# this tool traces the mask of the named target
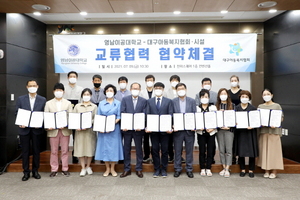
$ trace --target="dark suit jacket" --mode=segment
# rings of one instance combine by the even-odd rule
[[[136,108],[134,109],[132,97],[132,95],[124,96],[121,102],[121,113],[146,113],[147,100],[144,98],[139,96],[137,102]]]
[[[15,113],[17,114],[19,108],[31,111],[29,96],[29,94],[25,94],[27,95],[20,96],[17,101],[16,106],[16,111]],[[34,104],[33,111],[44,111],[45,104],[46,102],[46,98],[39,95],[36,95],[36,99]],[[32,130],[34,134],[39,135],[37,134],[41,134],[45,131],[44,130],[43,128],[31,128],[25,127],[27,128],[19,128],[19,134],[22,135],[26,135]]]
[[[185,113],[195,113],[197,111],[196,108],[196,104],[195,100],[189,97],[186,97],[186,108]],[[173,99],[174,113],[181,113],[179,101],[180,101],[179,97],[177,97]]]

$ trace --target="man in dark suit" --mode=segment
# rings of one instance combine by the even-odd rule
[[[195,136],[195,132],[193,131],[188,130],[180,131],[174,130],[173,136],[175,153],[174,167],[175,171],[174,176],[176,178],[180,176],[182,169],[181,157],[183,146],[183,141],[185,142],[186,156],[186,171],[187,175],[190,179],[194,177],[192,172],[193,168],[192,166],[193,164],[193,152]],[[177,98],[173,99],[174,113],[195,113],[196,111],[196,104],[195,100],[191,98],[186,96],[186,85],[183,83],[179,83],[175,86],[178,96]]]
[[[27,181],[30,177],[29,161],[30,147],[30,143],[32,143],[32,152],[33,156],[32,165],[32,176],[36,179],[40,179],[41,177],[38,171],[40,163],[40,135],[45,132],[43,128],[39,127],[34,128],[30,127],[23,126],[19,126],[19,130],[20,140],[22,148],[22,160],[23,170],[24,176],[22,177],[22,181]],[[44,111],[44,107],[47,99],[37,94],[38,85],[35,80],[29,80],[26,87],[27,87],[29,94],[24,95],[19,97],[17,101],[16,108],[16,115],[19,108],[31,111]]]
[[[135,130],[132,130],[122,129],[122,131],[124,139],[124,172],[119,176],[122,178],[127,176],[131,174],[131,164],[130,166],[131,158],[131,144],[133,138],[134,140],[136,151],[136,174],[139,178],[143,178],[142,167],[143,158],[142,143],[144,134],[144,130],[139,129]],[[138,83],[132,83],[130,89],[131,95],[123,97],[121,104],[121,113],[144,113],[146,112],[147,100],[139,96],[139,94],[141,90],[141,85]]]
[[[154,171],[153,177],[156,178],[160,175],[163,177],[167,177],[168,154],[168,146],[169,136],[172,132],[172,130],[165,132],[152,132],[151,135],[152,151],[152,155],[154,167],[155,173]],[[165,87],[163,83],[159,82],[158,82],[154,84],[154,89],[155,97],[152,98],[148,100],[147,105],[146,113],[149,114],[155,114],[159,115],[168,114],[172,115],[173,113],[173,105],[172,100],[169,99],[165,97],[163,97],[164,87]],[[160,154],[160,150],[161,152],[161,157]],[[145,132],[149,132],[151,131],[147,131]],[[146,122],[149,123],[149,121]]]

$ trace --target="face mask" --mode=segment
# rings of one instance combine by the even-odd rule
[[[121,83],[119,84],[120,88],[121,89],[125,89],[127,85],[126,83]]]
[[[101,85],[101,83],[94,83],[94,87],[97,88],[99,88]]]
[[[208,104],[209,103],[209,99],[207,98],[201,98],[200,101],[202,104]]]
[[[238,83],[239,82],[231,82],[231,86],[233,87],[237,87]]]
[[[149,82],[146,82],[147,87],[153,87],[153,82],[151,81],[147,81]]]
[[[264,101],[267,102],[271,101],[272,97],[271,95],[265,95],[267,96],[263,96]]]
[[[211,86],[209,85],[204,85],[203,88],[207,90],[210,90],[211,88]]]
[[[157,96],[161,96],[163,92],[162,90],[158,89],[155,90],[155,95]]]
[[[69,78],[69,82],[72,84],[76,83],[77,81],[77,79],[75,78]]]
[[[38,88],[36,87],[29,87],[28,90],[29,93],[36,93]]]
[[[249,98],[242,98],[240,99],[243,104],[247,104],[249,102]]]
[[[91,98],[91,96],[83,96],[82,98],[84,102],[89,102]]]
[[[226,101],[228,96],[226,95],[220,95],[221,102],[222,101]]]
[[[63,92],[61,91],[55,91],[54,93],[55,97],[59,99],[63,97]]]
[[[184,90],[180,90],[178,91],[177,92],[178,96],[182,97],[186,95],[186,91]]]
[[[112,98],[114,95],[114,93],[112,92],[106,92],[106,97],[108,98]]]
[[[135,97],[138,96],[140,91],[138,90],[131,90],[132,97],[133,96]]]
[[[176,86],[179,82],[175,81],[173,82],[171,82],[171,85],[174,89]]]

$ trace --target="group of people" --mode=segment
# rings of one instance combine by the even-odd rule
[[[133,139],[135,144],[136,160],[135,172],[138,177],[142,178],[143,162],[148,162],[152,157],[154,168],[153,177],[167,177],[167,169],[168,163],[174,161],[174,177],[178,178],[182,174],[183,150],[185,146],[186,160],[185,172],[189,178],[193,178],[193,159],[195,136],[196,132],[199,149],[200,176],[212,176],[211,168],[216,150],[216,137],[223,170],[219,174],[225,177],[230,177],[230,167],[237,156],[241,171],[239,175],[243,178],[246,174],[245,167],[245,157],[249,157],[249,177],[254,178],[255,161],[258,156],[257,165],[265,170],[264,178],[276,178],[278,170],[283,169],[283,160],[281,146],[281,128],[269,127],[238,129],[231,127],[224,127],[213,129],[189,130],[171,130],[164,132],[152,132],[146,129],[130,130],[120,128],[121,113],[140,113],[161,115],[165,114],[205,112],[223,110],[247,111],[256,110],[254,106],[250,104],[252,94],[248,91],[240,89],[238,77],[234,75],[230,77],[231,89],[221,88],[217,93],[211,90],[212,82],[210,78],[203,78],[202,83],[202,88],[196,95],[195,99],[187,96],[187,86],[181,82],[178,74],[170,77],[171,88],[166,91],[163,82],[155,82],[155,78],[152,74],[145,77],[146,89],[142,90],[140,83],[135,82],[130,85],[130,90],[127,89],[128,79],[123,76],[118,79],[119,90],[112,84],[101,87],[102,79],[101,75],[94,75],[92,79],[94,87],[84,89],[76,84],[79,75],[74,71],[67,74],[69,82],[66,87],[61,83],[55,83],[53,90],[54,98],[46,102],[45,98],[37,94],[38,85],[35,80],[29,80],[27,84],[28,94],[19,97],[16,106],[16,113],[19,108],[34,111],[57,112],[63,110],[80,113],[91,111],[94,119],[95,114],[107,116],[112,115],[116,116],[114,132],[94,132],[92,128],[75,130],[73,134],[74,142],[74,159],[78,158],[82,168],[79,175],[93,174],[91,163],[93,159],[103,161],[106,167],[103,176],[119,176],[115,170],[115,165],[119,160],[124,160],[124,170],[119,177],[123,178],[131,174],[131,144]],[[43,133],[44,129],[20,126],[20,137],[22,146],[24,175],[21,180],[26,181],[30,178],[30,171],[35,179],[41,178],[38,172],[39,164],[39,136]],[[58,151],[61,146],[61,153],[62,175],[70,176],[68,169],[68,160],[69,142],[72,131],[66,127],[50,128],[46,130],[49,138],[51,151],[50,158],[51,172],[50,177],[55,177],[58,173],[59,164]],[[262,93],[263,103],[257,108],[282,110],[279,104],[273,102],[273,94],[271,90],[265,88]],[[30,141],[32,141],[33,151],[33,157],[32,170],[29,169],[29,163]],[[150,149],[149,138],[151,142],[151,151]]]

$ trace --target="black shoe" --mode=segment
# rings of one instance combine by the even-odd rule
[[[253,172],[249,172],[249,176],[250,178],[254,178],[254,176],[255,176]]]
[[[215,164],[216,163],[214,159],[212,160],[212,164]]]
[[[179,171],[175,171],[174,176],[176,178],[178,178],[180,176],[181,172]]]
[[[54,176],[57,176],[57,172],[51,172],[50,176],[49,174],[50,178],[56,177]]]
[[[66,176],[67,177],[71,176],[69,175],[71,174],[67,171],[62,171],[62,175]]]
[[[77,164],[79,162],[77,157],[73,157],[72,159],[72,163],[75,164]]]
[[[41,179],[41,177],[39,173],[37,172],[32,172],[32,177],[34,177],[36,179]]]
[[[30,174],[29,173],[25,173],[23,177],[22,176],[22,181],[26,181],[30,178]]]
[[[240,172],[240,177],[245,177],[245,175],[246,173],[244,172]]]
[[[168,159],[168,163],[172,163],[174,160],[174,158],[169,157]]]
[[[186,173],[189,178],[193,178],[194,176],[192,172],[186,172]]]

